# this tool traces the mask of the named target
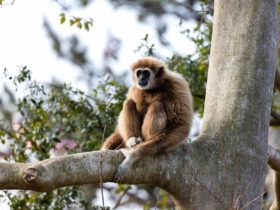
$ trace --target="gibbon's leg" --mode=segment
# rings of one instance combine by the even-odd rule
[[[129,149],[121,149],[122,153],[124,154],[126,158],[125,159],[118,168],[118,169],[114,177],[114,181],[118,182],[122,180],[122,178],[133,165],[136,162],[146,156],[151,156],[160,153],[160,152],[169,151],[173,149],[181,142],[187,138],[189,132],[189,128],[186,126],[181,126],[171,130],[167,130],[163,132],[157,136],[154,136],[154,139],[151,139],[140,144],[128,150]]]
[[[153,137],[153,139],[150,139],[141,144],[137,145],[136,149],[139,157],[140,158],[147,155],[153,155],[157,154],[161,152],[168,151],[175,149],[177,145],[187,138],[189,134],[190,128],[189,126],[180,126],[173,129],[170,129],[165,131],[160,134]]]
[[[118,129],[120,133],[120,134],[124,140],[125,144],[126,147],[130,148],[135,146],[143,141],[141,135],[141,117],[136,108],[136,104],[133,100],[129,99],[127,99],[124,103],[123,108],[121,112],[119,118]]]
[[[121,136],[118,131],[117,129],[116,131],[109,136],[103,144],[101,150],[113,150],[117,149],[124,148],[125,145],[123,140]]]
[[[150,150],[146,153],[149,154],[149,151],[153,149],[151,148],[146,148],[150,146],[150,141],[154,139],[161,139],[162,133],[161,133],[166,126],[167,120],[166,113],[165,115],[163,104],[159,101],[157,101],[152,104],[149,107],[144,120],[142,128],[142,134],[145,140],[145,141],[130,149],[123,149],[121,150],[124,155],[126,158],[125,159],[118,168],[118,169],[114,177],[114,178],[116,182],[120,181],[122,177],[131,167],[134,163],[135,162],[143,157],[142,152],[142,147],[144,151],[145,149]],[[153,147],[157,145],[151,144],[152,148]]]
[[[150,105],[146,114],[144,120],[142,127],[142,134],[145,140],[146,141],[150,141],[148,140],[153,139],[159,137],[160,133],[166,128],[167,121],[167,117],[164,108],[163,103],[159,101],[156,101]]]
[[[126,158],[121,164],[118,168],[118,169],[113,179],[117,182],[121,181],[123,177],[132,166],[135,162],[146,156],[151,156],[160,153],[160,152],[169,151],[176,148],[177,145],[187,138],[188,135],[190,130],[190,125],[183,125],[185,126],[180,126],[170,130],[166,130],[154,138],[144,142],[131,149],[121,149],[122,152]]]

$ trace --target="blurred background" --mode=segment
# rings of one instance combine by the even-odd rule
[[[34,162],[61,155],[88,151],[99,150],[103,140],[113,131],[130,83],[130,64],[141,57],[149,55],[160,58],[167,62],[171,70],[181,73],[189,83],[194,99],[195,116],[190,141],[194,140],[198,135],[202,120],[212,28],[213,4],[212,0],[53,0],[0,0],[0,79],[0,154],[2,161]],[[44,194],[30,191],[0,191],[0,209],[104,209],[99,184],[61,188]],[[169,194],[156,187],[143,185],[132,186],[107,183],[103,186],[105,209],[175,209]],[[265,206],[270,206],[271,193],[265,195],[267,199]],[[279,108],[275,100],[275,109]]]

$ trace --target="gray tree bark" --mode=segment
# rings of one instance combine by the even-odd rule
[[[272,91],[276,65],[278,44],[278,31],[277,0],[216,0],[210,61],[203,126],[200,136],[197,140],[189,144],[185,143],[181,145],[174,151],[153,157],[147,157],[134,165],[120,182],[130,184],[151,184],[159,186],[171,194],[178,209],[205,210],[232,209],[261,209],[268,154],[270,154],[270,162],[277,171],[279,163],[278,152],[267,146],[267,137],[271,107]],[[33,164],[13,163],[0,163],[0,189],[30,189],[38,191],[47,191],[59,187],[73,185],[99,182],[101,174],[104,182],[114,181],[114,174],[118,166],[124,158],[120,151],[110,151],[106,152],[91,152],[59,157]]]
[[[252,204],[245,209],[261,209],[261,204],[267,155],[267,136],[274,76],[274,70],[276,66],[278,43],[278,30],[277,1],[271,0],[266,1],[258,0],[232,0],[228,1],[216,0],[215,5],[214,23],[206,98],[204,120],[202,135],[210,142],[216,145],[216,150],[208,157],[216,161],[211,162],[209,169],[204,169],[207,174],[213,174],[215,192],[221,192],[226,208],[218,207],[214,200],[212,209],[220,209],[243,208],[247,205]],[[200,195],[207,197],[207,193],[200,192]],[[205,182],[210,179],[206,177]]]

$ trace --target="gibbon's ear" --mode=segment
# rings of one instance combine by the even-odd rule
[[[156,74],[156,76],[160,76],[159,77],[163,75],[164,69],[165,67],[164,66],[160,66],[158,69],[158,70]]]

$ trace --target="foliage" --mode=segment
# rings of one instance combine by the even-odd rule
[[[84,28],[84,29],[88,31],[91,29],[89,28],[93,26],[93,19],[89,18],[90,19],[87,19],[79,17],[75,17],[71,16],[72,17],[68,17],[69,21],[69,23],[71,26],[75,25],[80,29]],[[60,16],[60,23],[63,24],[64,24],[67,18],[67,15],[64,13],[62,13],[58,16]]]
[[[211,20],[206,19],[203,24],[199,23],[197,25],[192,32],[192,34],[190,30],[183,31],[186,35],[196,46],[196,50],[194,54],[190,55],[182,56],[174,55],[169,61],[169,65],[171,69],[182,74],[186,79],[189,83],[190,87],[194,100],[194,109],[202,116],[203,112],[205,96],[206,88],[207,76],[209,60],[210,50],[211,44],[212,24]]]
[[[78,193],[76,187],[67,187],[69,188],[64,188],[55,190],[51,192],[42,193],[36,192],[22,192],[17,195],[13,195],[8,191],[5,192],[9,200],[9,205],[11,209],[12,210],[31,210],[29,209],[39,210],[44,209],[49,210],[53,210],[64,209],[65,207],[69,208],[72,205],[77,203],[77,199]],[[82,207],[82,203],[80,206]]]
[[[13,140],[10,146],[10,155],[6,157],[7,160],[12,161],[22,162],[46,159],[56,154],[67,153],[73,153],[87,151],[98,150],[101,144],[103,133],[107,136],[113,131],[118,114],[120,111],[127,91],[127,87],[113,80],[108,74],[100,78],[98,86],[88,94],[82,91],[74,89],[71,85],[65,84],[42,84],[32,80],[31,75],[31,71],[24,66],[16,77],[6,74],[7,78],[13,82],[17,89],[22,84],[27,85],[27,93],[23,98],[18,100],[16,105],[17,109],[21,116],[21,121],[16,129],[1,122],[0,137],[4,143],[7,139]],[[55,191],[46,193],[33,193],[25,191],[21,191],[15,196],[7,192],[6,194],[10,200],[11,209],[60,209],[77,201],[78,194],[76,188],[71,188],[56,189]],[[61,143],[62,147],[58,147]]]
[[[149,34],[146,34],[144,38],[142,39],[140,44],[135,51],[136,52],[138,52],[143,51],[145,56],[155,56],[155,45],[154,43],[150,44],[149,38]]]

